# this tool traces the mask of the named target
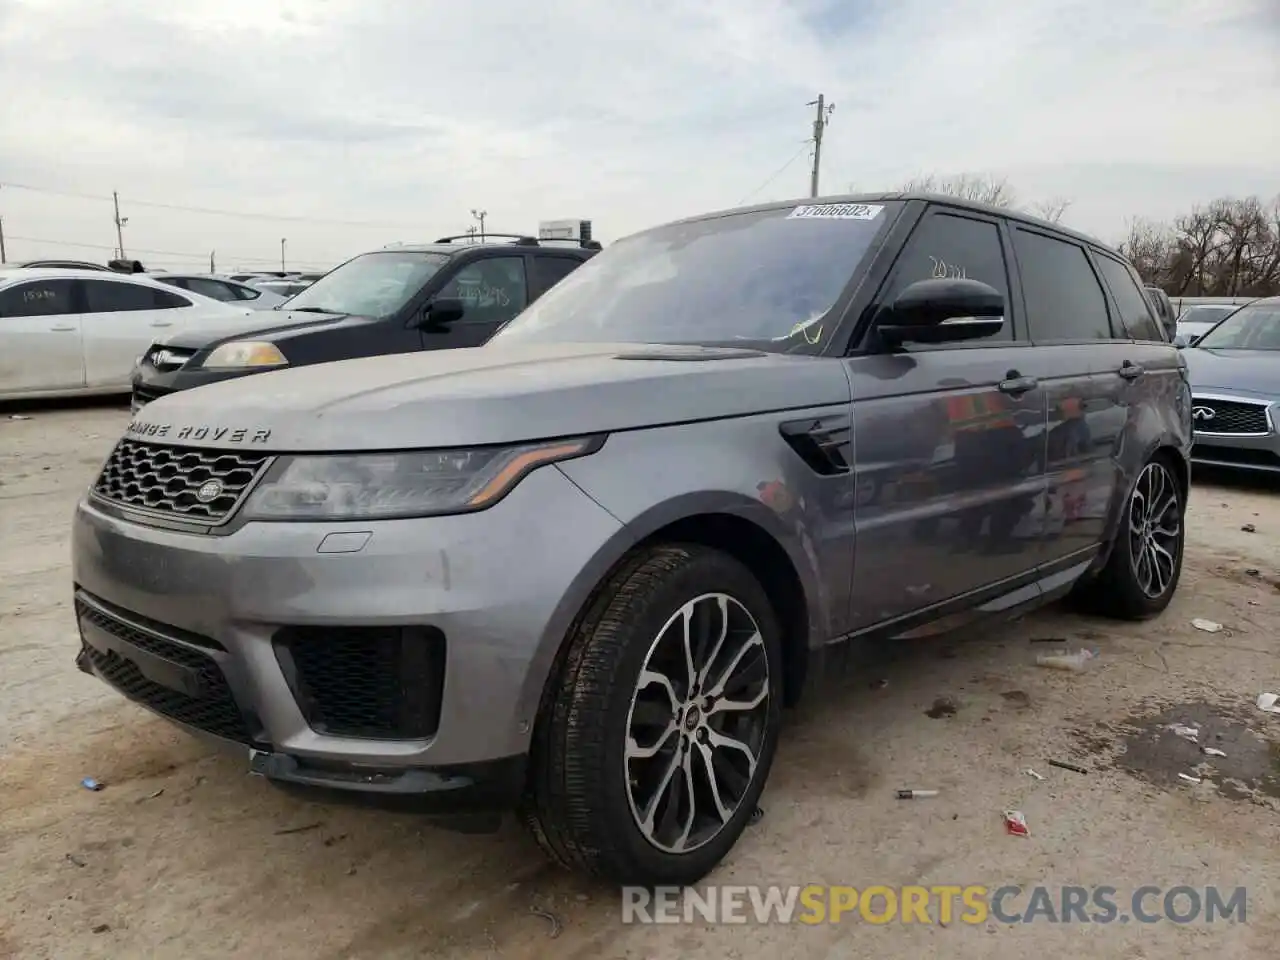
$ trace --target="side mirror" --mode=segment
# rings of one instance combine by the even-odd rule
[[[900,293],[878,326],[878,331],[887,343],[895,346],[905,342],[942,343],[984,338],[998,333],[1004,325],[1005,302],[1003,296],[992,287],[979,281],[966,279],[928,279],[912,283]]]
[[[442,328],[462,318],[467,311],[464,303],[460,298],[438,297],[431,301],[423,310],[421,326],[425,328]]]

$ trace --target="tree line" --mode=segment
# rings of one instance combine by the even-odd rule
[[[1172,297],[1223,296],[1280,296],[1280,195],[1268,201],[1255,196],[1218,198],[1168,222],[1137,218],[1130,223],[1127,235],[1115,245],[1132,262],[1145,283],[1161,287]],[[1054,223],[1060,222],[1071,202],[1061,198],[1023,203],[1007,180],[982,174],[962,174],[950,177],[924,176],[908,182],[901,189],[943,194],[1026,212]]]

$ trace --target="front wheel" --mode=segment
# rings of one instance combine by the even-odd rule
[[[1124,507],[1110,558],[1096,580],[1082,586],[1080,594],[1087,608],[1102,615],[1134,620],[1147,618],[1161,612],[1169,605],[1176,590],[1182,565],[1185,539],[1185,500],[1182,487],[1172,471],[1169,460],[1159,455],[1144,465]]]
[[[571,638],[560,672],[549,685],[536,728],[525,817],[539,843],[560,863],[621,884],[684,885],[698,881],[717,865],[737,841],[755,809],[776,749],[782,689],[779,627],[765,591],[743,565],[724,553],[701,546],[673,544],[650,548],[626,563],[597,595]]]

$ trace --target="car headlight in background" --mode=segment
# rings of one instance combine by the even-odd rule
[[[249,520],[370,520],[464,513],[488,508],[510,492],[521,479],[540,466],[593,453],[604,443],[602,436],[505,446],[432,451],[282,457],[250,496],[244,511]]]
[[[243,368],[284,366],[289,363],[281,351],[273,343],[262,341],[234,341],[216,347],[203,362],[201,366],[207,368]]]

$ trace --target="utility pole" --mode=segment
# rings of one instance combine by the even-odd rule
[[[216,274],[215,260],[216,251],[211,251],[210,256],[209,265],[210,274]]]
[[[7,262],[3,227],[3,217],[0,215],[0,264],[4,264]]]
[[[487,215],[487,211],[481,210],[476,210],[474,207],[471,211],[472,216],[479,221],[480,240],[483,244],[485,237],[485,219]]]
[[[834,103],[826,104],[824,94],[819,94],[817,100],[809,102],[810,106],[816,106],[816,117],[814,123],[812,140],[814,144],[811,180],[811,197],[817,197],[819,193],[819,179],[822,141],[825,128],[829,123],[829,118],[834,109]]]
[[[285,262],[286,238],[282,238],[280,242],[281,244],[281,271],[282,273],[286,271]]]
[[[475,225],[471,225],[467,228],[466,233],[469,239],[468,243],[475,243],[476,239],[477,229]]]
[[[125,259],[125,253],[123,245],[122,228],[127,225],[128,217],[122,218],[120,215],[118,192],[113,191],[114,212],[114,220],[117,232],[118,246],[118,255],[121,259]]]

